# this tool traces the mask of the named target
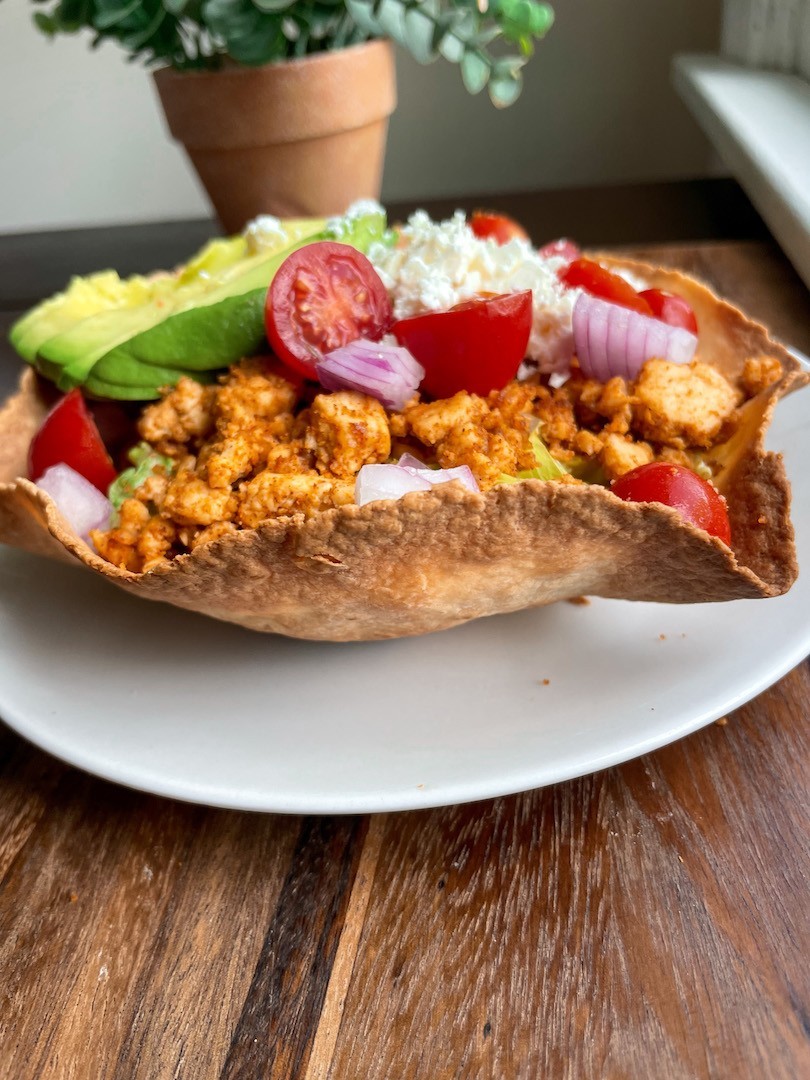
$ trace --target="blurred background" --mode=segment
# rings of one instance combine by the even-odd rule
[[[552,189],[702,177],[718,170],[708,142],[670,85],[671,57],[683,52],[718,52],[721,0],[557,0],[555,25],[526,70],[524,92],[515,106],[499,112],[483,94],[471,98],[464,89],[457,69],[441,61],[423,68],[398,50],[399,106],[391,121],[383,194],[387,201],[482,193]],[[32,4],[18,0],[0,4],[0,140],[0,232],[206,217],[211,211],[182,150],[168,139],[149,75],[141,68],[126,63],[121,52],[110,44],[90,55],[85,37],[46,40],[31,26]]]

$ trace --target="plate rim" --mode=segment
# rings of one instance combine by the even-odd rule
[[[475,793],[462,793],[463,785],[445,784],[439,797],[433,799],[430,787],[415,787],[408,798],[404,792],[373,798],[367,795],[356,797],[315,796],[311,793],[293,798],[288,796],[270,804],[266,798],[195,797],[190,782],[139,782],[118,767],[94,764],[91,756],[61,747],[58,739],[40,735],[32,737],[32,727],[5,706],[0,721],[28,742],[59,760],[89,775],[134,791],[191,804],[236,811],[290,815],[325,815],[334,816],[412,811],[458,805],[507,797],[592,775],[631,761],[681,740],[749,702],[779,681],[810,654],[810,617],[804,634],[794,649],[786,654],[757,680],[733,692],[674,730],[658,731],[653,736],[627,744],[597,758],[584,760],[577,767],[559,769],[551,776],[543,778],[542,772],[512,774],[509,784],[476,785]]]

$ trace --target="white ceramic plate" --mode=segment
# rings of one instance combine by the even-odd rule
[[[799,560],[806,572],[787,596],[773,600],[684,607],[597,600],[584,607],[565,604],[486,619],[428,637],[370,644],[317,644],[261,635],[131,597],[82,571],[0,548],[0,715],[16,730],[44,749],[92,773],[139,789],[195,802],[242,809],[304,813],[372,812],[443,805],[527,790],[601,769],[677,740],[734,709],[776,681],[810,652],[810,431],[807,391],[780,403],[769,443],[784,452],[792,481]]]

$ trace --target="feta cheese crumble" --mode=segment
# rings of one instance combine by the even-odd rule
[[[262,215],[249,222],[243,231],[249,254],[258,254],[266,248],[277,245],[279,241],[286,241],[287,235],[283,224],[279,218],[271,215]]]
[[[400,231],[398,245],[392,248],[382,243],[372,244],[368,256],[391,295],[396,319],[427,312],[442,311],[482,293],[506,294],[527,290],[532,290],[533,320],[527,354],[543,373],[568,370],[573,353],[572,311],[580,289],[567,289],[560,284],[557,273],[567,262],[559,257],[541,257],[528,241],[514,239],[503,245],[476,237],[460,210],[446,222],[434,223],[425,211],[417,211]]]

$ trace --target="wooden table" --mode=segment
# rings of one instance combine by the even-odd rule
[[[290,818],[205,809],[124,790],[62,765],[0,725],[0,1077],[30,1078],[245,1078],[380,1080],[478,1078],[670,1080],[809,1077],[807,765],[810,670],[806,663],[738,712],[677,744],[594,776],[510,798],[452,808],[361,818]],[[641,255],[691,269],[770,324],[779,336],[810,352],[809,295],[732,188],[709,184],[615,195],[610,236],[588,228],[578,234],[592,244],[626,237]],[[144,229],[85,234],[0,240],[0,267],[13,252],[20,272],[0,271],[7,321],[24,296],[26,276],[46,293],[72,268],[129,236],[144,258],[171,245],[171,231]],[[564,197],[500,198],[500,205],[521,215],[538,240],[574,228],[565,218],[607,196],[576,192]],[[193,225],[174,228],[179,256],[203,230]],[[717,235],[723,242],[683,244],[693,227]],[[742,237],[758,231],[758,241],[731,242],[735,221]],[[713,217],[712,199],[721,201],[724,219]]]

